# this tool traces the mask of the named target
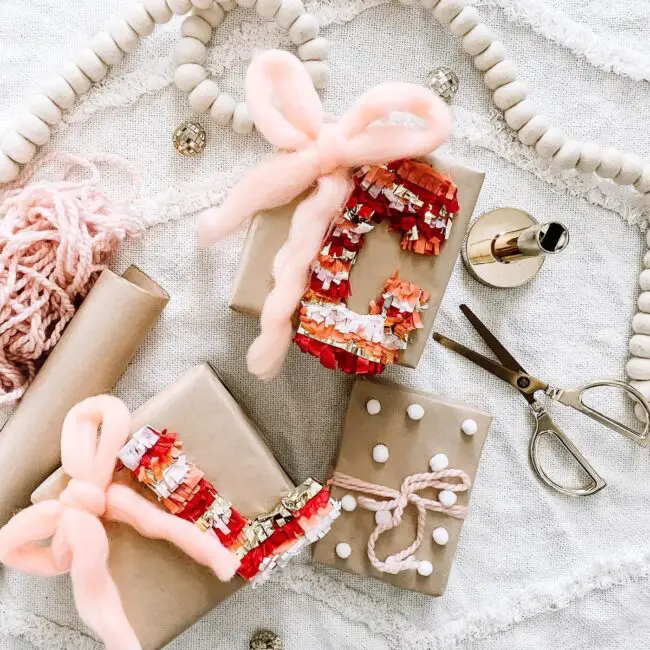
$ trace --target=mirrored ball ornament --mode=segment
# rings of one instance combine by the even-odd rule
[[[179,125],[174,132],[173,139],[173,143],[176,150],[181,154],[185,156],[193,156],[199,154],[205,149],[206,143],[206,133],[203,127],[198,122],[186,121]]]
[[[275,633],[268,631],[259,631],[254,634],[250,642],[250,650],[283,650],[283,645],[279,637]]]
[[[455,72],[449,68],[444,66],[434,68],[428,75],[426,82],[428,87],[439,96],[447,103],[451,103],[459,87],[459,78]]]

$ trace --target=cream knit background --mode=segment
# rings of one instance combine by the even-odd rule
[[[526,453],[531,424],[524,402],[497,380],[431,343],[417,372],[390,368],[388,378],[471,401],[495,414],[446,597],[437,600],[399,591],[379,583],[296,563],[260,591],[245,590],[196,625],[171,646],[176,650],[244,650],[254,629],[264,626],[279,631],[288,650],[408,649],[647,648],[650,644],[647,604],[650,593],[650,452],[566,413],[557,418],[610,484],[599,496],[581,500],[562,498],[543,489],[527,466]],[[548,263],[539,277],[527,287],[506,293],[482,288],[458,264],[437,319],[437,328],[477,346],[456,306],[464,300],[489,322],[527,369],[563,386],[602,376],[623,377],[629,323],[635,308],[637,279],[645,247],[640,196],[597,179],[555,175],[518,143],[495,112],[479,76],[453,37],[419,6],[404,7],[394,0],[311,0],[332,45],[333,82],[323,96],[327,111],[342,112],[356,94],[385,79],[422,82],[433,65],[450,65],[462,79],[455,105],[456,129],[445,152],[488,173],[477,212],[508,205],[567,223],[573,239],[569,250]],[[351,380],[328,372],[294,349],[280,377],[262,385],[245,373],[244,352],[256,334],[257,323],[227,311],[227,296],[243,234],[205,252],[195,248],[194,218],[198,209],[218,202],[243,168],[268,151],[258,137],[242,137],[203,120],[210,136],[205,154],[194,160],[179,159],[170,144],[173,127],[191,115],[184,96],[171,86],[170,52],[179,32],[178,18],[160,30],[76,106],[49,146],[81,153],[115,153],[135,161],[144,176],[143,200],[137,208],[158,224],[139,242],[129,242],[114,265],[119,271],[133,261],[161,282],[173,296],[169,307],[121,381],[117,391],[132,407],[140,404],[198,361],[210,360],[259,425],[293,479],[323,476],[336,444]],[[485,21],[505,43],[540,109],[569,134],[650,158],[650,26],[649,0],[482,0],[476,3]],[[0,111],[0,121],[9,117],[22,96],[103,25],[122,3],[116,0],[0,0]],[[0,648],[96,648],[76,618],[67,579],[41,580],[0,569]],[[240,8],[230,15],[213,42],[209,63],[214,74],[226,70],[223,85],[241,99],[243,72],[254,49],[286,44],[287,38]],[[123,179],[108,174],[107,188],[118,193]]]

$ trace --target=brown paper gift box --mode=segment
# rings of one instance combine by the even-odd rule
[[[439,156],[429,156],[425,160],[439,170],[450,175],[457,186],[460,210],[454,221],[450,236],[437,257],[429,257],[401,250],[399,234],[389,233],[385,222],[366,235],[364,249],[351,273],[352,295],[348,301],[349,308],[361,314],[368,313],[369,302],[379,296],[385,283],[395,270],[399,269],[401,279],[410,281],[432,294],[428,309],[423,312],[423,328],[411,334],[408,348],[400,353],[399,364],[411,368],[417,366],[431,332],[436,315],[461,247],[484,180],[484,174]],[[252,221],[242,250],[240,263],[233,282],[229,305],[234,311],[258,318],[265,300],[272,286],[271,270],[273,259],[288,235],[292,215],[298,200],[287,205],[257,214]]]
[[[60,439],[62,423],[68,410],[85,398],[111,391],[169,300],[167,293],[136,266],[130,266],[121,277],[107,269],[103,271],[8,421],[0,433],[0,457],[8,471],[0,473],[0,525],[4,525],[17,510],[28,505],[31,492],[60,465]]]
[[[188,459],[196,462],[223,497],[231,502],[245,516],[254,517],[273,508],[282,496],[294,487],[245,413],[206,363],[194,368],[134,412],[132,426],[133,432],[146,424],[179,432]],[[106,524],[110,549],[109,564],[127,615],[145,650],[154,650],[164,646],[246,583],[238,575],[230,583],[222,583],[207,569],[197,564],[169,543],[145,538],[126,525]],[[60,469],[48,479],[32,496],[33,502],[56,497],[68,482]],[[116,473],[116,479],[131,486],[156,504],[156,496],[135,481],[126,470]]]
[[[482,449],[492,417],[468,404],[416,390],[411,390],[386,381],[374,380],[356,380],[351,396],[335,470],[358,479],[398,490],[406,476],[429,471],[429,460],[435,453],[445,453],[449,459],[449,468],[460,469],[468,474],[473,484]],[[418,560],[430,560],[435,570],[430,577],[420,576],[414,569],[394,575],[380,572],[373,567],[367,556],[367,541],[376,524],[373,513],[358,506],[352,513],[343,511],[329,535],[315,545],[312,561],[364,576],[372,576],[400,588],[437,596],[445,592],[463,521],[440,513],[428,512],[423,541],[415,555]],[[377,541],[376,552],[380,560],[407,547],[416,539],[416,508],[409,506],[399,527],[383,533]],[[373,462],[372,451],[376,444],[384,444],[389,448],[390,459],[384,464]],[[439,546],[432,540],[432,530],[442,526],[450,533],[447,546]],[[425,416],[419,421],[410,420],[406,413],[407,407],[415,402],[424,408]],[[352,554],[347,560],[339,559],[334,550],[339,542],[347,542],[352,548]],[[475,436],[463,435],[460,424],[467,419],[473,419],[479,427]],[[382,408],[378,415],[370,416],[366,408],[367,400],[379,399]],[[347,493],[358,494],[334,487],[331,494],[339,500]],[[468,505],[469,493],[458,493],[458,505]],[[427,490],[420,495],[432,499],[433,490]]]

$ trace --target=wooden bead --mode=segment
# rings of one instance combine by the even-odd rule
[[[635,182],[634,186],[637,191],[643,194],[643,193],[650,192],[650,163],[646,163],[643,167],[642,173],[639,179]]]
[[[257,0],[255,8],[256,13],[261,17],[267,20],[272,20],[280,8],[282,0]]]
[[[568,139],[564,143],[558,152],[553,156],[552,163],[553,167],[559,170],[567,170],[574,169],[576,166],[580,157],[581,148],[580,143],[574,140]]]
[[[197,8],[200,9],[205,9],[209,8],[212,4],[213,0],[191,0],[192,5]],[[242,5],[240,6],[244,6],[246,5]]]
[[[643,263],[644,261],[644,267],[646,268],[650,268],[650,251],[647,251],[644,256]]]
[[[642,292],[639,296],[637,300],[637,305],[639,310],[644,313],[650,314],[650,292]]]
[[[236,8],[237,4],[236,4],[235,0],[215,0],[215,2],[225,11],[223,12],[227,12],[231,11]]]
[[[506,59],[496,64],[485,73],[484,78],[484,82],[487,87],[492,90],[495,90],[503,86],[516,80],[517,76],[517,70],[514,62],[508,59]]]
[[[305,9],[302,0],[283,0],[281,5],[275,17],[275,21],[281,29],[288,30],[299,17],[305,13]]]
[[[549,120],[544,116],[540,115],[536,115],[525,125],[518,132],[519,140],[524,144],[530,146],[534,146],[537,142],[546,132],[549,128]]]
[[[629,153],[624,153],[622,159],[621,168],[619,172],[614,178],[615,183],[622,185],[634,185],[641,176],[643,172],[643,160],[637,155]]]
[[[207,59],[207,49],[203,42],[193,37],[183,37],[177,44],[174,51],[174,58],[177,65],[190,64],[195,64],[204,65]]]
[[[61,109],[44,94],[38,94],[30,97],[27,101],[26,105],[30,112],[31,112],[51,126],[59,123],[62,119],[63,115]]]
[[[551,159],[559,150],[566,140],[566,136],[560,129],[551,126],[535,145],[536,152],[544,159]]]
[[[246,9],[253,9],[255,5],[256,1],[257,0],[236,0],[236,4]]]
[[[472,56],[476,56],[487,50],[494,40],[493,34],[487,26],[481,23],[476,26],[465,35],[462,40],[462,47],[465,52]]]
[[[35,145],[41,146],[47,143],[50,138],[51,132],[49,126],[42,120],[32,113],[24,113],[15,119],[12,126],[22,136]]]
[[[434,17],[442,24],[448,24],[461,13],[466,4],[466,0],[441,0],[433,11]]]
[[[399,0],[400,3],[405,6],[411,6],[415,4],[417,4],[418,0]]]
[[[608,147],[602,150],[600,164],[595,171],[600,177],[609,179],[614,177],[620,172],[622,161],[622,153],[613,147]]]
[[[68,109],[74,104],[75,98],[75,94],[73,89],[63,77],[59,75],[55,75],[45,82],[43,86],[43,92],[48,97],[58,106],[64,110]]]
[[[646,244],[649,249],[650,249],[650,228],[647,228],[646,231]]]
[[[326,87],[331,78],[331,72],[329,66],[324,61],[306,61],[303,65],[309,74],[316,89],[322,89]]]
[[[181,29],[181,33],[183,37],[191,37],[200,41],[204,44],[207,44],[210,40],[212,36],[212,29],[209,23],[199,16],[193,14],[184,20]]]
[[[10,183],[16,179],[20,172],[20,166],[10,158],[0,149],[0,184]]]
[[[646,269],[641,272],[639,279],[639,284],[642,291],[650,291],[650,269]]]
[[[627,374],[631,379],[638,380],[646,380],[650,379],[650,359],[644,358],[632,357],[627,361],[626,370]]]
[[[89,41],[89,46],[104,63],[108,65],[115,65],[121,62],[124,56],[124,52],[115,42],[108,32],[99,32]]]
[[[516,104],[505,111],[504,116],[507,123],[511,128],[517,131],[519,130],[538,113],[531,99],[524,99],[523,101]]]
[[[121,50],[125,53],[130,53],[134,51],[138,48],[140,39],[138,35],[123,18],[118,17],[112,20],[108,28],[108,33]]]
[[[77,95],[80,96],[87,92],[91,88],[92,82],[74,62],[70,62],[65,65],[61,71],[61,74],[66,81],[72,88]]]
[[[630,339],[628,347],[629,351],[633,356],[646,359],[650,358],[650,336],[639,334],[635,334]]]
[[[519,81],[513,81],[497,89],[493,95],[493,99],[496,106],[502,110],[506,110],[523,101],[528,95],[528,90],[525,84]]]
[[[247,134],[252,132],[254,127],[254,123],[249,111],[245,102],[241,102],[236,105],[233,115],[232,122],[232,130],[239,134]]]
[[[424,9],[431,10],[441,1],[439,0],[420,0],[420,4]]]
[[[228,92],[222,92],[213,104],[210,110],[211,117],[220,125],[227,125],[232,118],[236,105],[235,99]]]
[[[329,41],[322,37],[317,37],[301,45],[297,48],[298,56],[302,61],[321,60],[327,60],[329,53]]]
[[[591,142],[582,143],[580,157],[576,167],[577,170],[582,173],[590,173],[594,172],[601,162],[601,150],[599,146]]]
[[[133,3],[125,6],[121,13],[124,19],[135,32],[141,37],[146,37],[152,34],[155,28],[155,22],[141,3]]]
[[[160,24],[164,24],[170,21],[173,15],[171,10],[165,0],[144,0],[144,5],[146,10],[156,23]]]
[[[302,15],[294,22],[289,30],[289,36],[292,42],[296,45],[300,45],[317,37],[319,32],[319,26],[318,19],[312,14],[305,14]]]
[[[649,192],[642,194],[642,199],[644,207],[648,210],[650,211],[650,192]]]
[[[635,333],[640,334],[650,335],[650,314],[643,313],[638,311],[633,318],[632,323],[632,328]]]
[[[501,42],[493,41],[486,50],[474,57],[474,66],[481,71],[486,71],[502,61],[506,59],[506,53],[504,45]]]
[[[225,13],[222,7],[215,3],[210,9],[204,10],[195,10],[195,14],[207,22],[211,26],[212,30],[222,23],[225,17]]]
[[[172,12],[177,15],[183,15],[189,12],[192,8],[192,2],[189,0],[166,0],[167,3]]]
[[[108,68],[105,63],[101,60],[95,52],[89,48],[83,48],[75,54],[74,62],[84,74],[94,82],[99,82],[105,77],[108,72]]]
[[[455,18],[450,22],[449,27],[450,32],[456,36],[461,37],[465,36],[466,34],[480,23],[480,16],[476,8],[472,6],[465,6]]]
[[[178,67],[175,72],[174,77],[175,84],[180,91],[187,92],[191,92],[207,77],[207,73],[205,69],[202,65],[194,64],[185,64]]]
[[[198,112],[203,113],[209,110],[221,92],[219,86],[212,79],[204,79],[189,95],[189,102],[192,108]]]
[[[4,132],[0,145],[0,149],[11,159],[17,163],[24,164],[28,163],[34,158],[37,149],[36,146],[14,130],[11,129]]]

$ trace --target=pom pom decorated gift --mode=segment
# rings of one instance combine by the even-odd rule
[[[436,596],[444,594],[464,520],[470,514],[469,499],[491,418],[488,414],[469,404],[417,390],[408,389],[383,380],[369,379],[356,381],[351,395],[337,458],[332,476],[332,495],[341,501],[342,513],[330,535],[316,545],[312,560],[338,569],[376,578],[398,587]]]
[[[253,170],[232,192],[222,205],[203,214],[199,225],[202,244],[218,241],[254,215],[231,296],[232,309],[261,317],[261,334],[248,351],[248,369],[264,380],[277,375],[293,338],[301,350],[318,358],[323,365],[355,374],[376,375],[390,362],[415,367],[422,353],[482,185],[483,174],[438,158],[410,160],[428,154],[446,140],[452,123],[448,107],[427,89],[409,84],[383,84],[368,91],[335,123],[326,121],[319,100],[302,65],[290,54],[271,50],[252,60],[246,85],[249,107],[257,127],[271,143],[284,150]],[[373,123],[388,118],[393,110],[408,113],[424,122],[424,127]],[[298,321],[295,337],[292,320]]]
[[[194,368],[135,411],[129,431],[133,434],[118,452],[122,468],[114,474],[114,483],[129,486],[150,507],[170,518],[223,546],[237,561],[237,575],[228,582],[222,582],[210,571],[165,542],[147,538],[121,523],[106,523],[109,550],[109,568],[123,604],[126,615],[144,650],[160,649],[213,608],[249,582],[255,587],[309,544],[325,535],[340,509],[331,499],[328,489],[309,479],[295,488],[234,398],[205,363]],[[31,500],[40,503],[66,493],[69,477],[60,469],[36,490]]]

